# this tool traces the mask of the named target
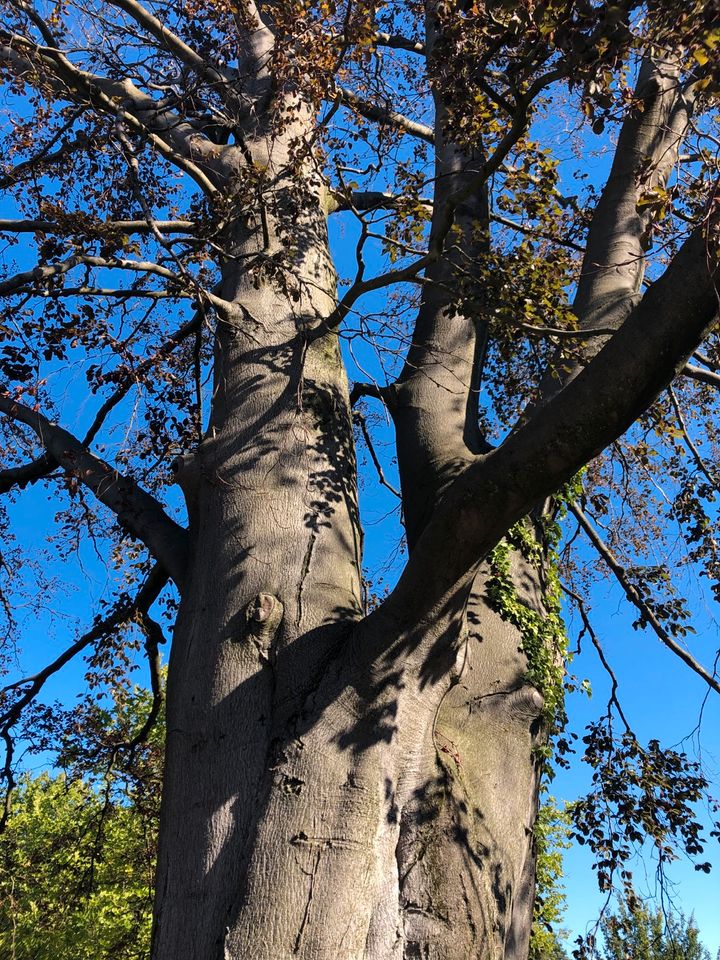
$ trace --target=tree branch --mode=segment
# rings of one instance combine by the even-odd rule
[[[56,461],[47,453],[38,458],[25,464],[0,470],[0,494],[4,494],[14,487],[24,488],[27,484],[32,483],[46,476],[58,466]]]
[[[0,815],[0,835],[4,830],[9,812],[9,802],[14,782],[12,769],[13,743],[10,731],[20,718],[22,712],[39,694],[47,680],[91,644],[101,640],[118,627],[139,615],[144,629],[149,619],[148,611],[168,581],[168,575],[161,565],[156,563],[133,601],[125,597],[118,601],[110,615],[96,622],[91,629],[81,636],[53,661],[37,673],[14,682],[0,689],[0,695],[22,687],[27,687],[18,698],[0,717],[0,734],[6,745],[6,756],[2,773],[7,785],[2,815]]]
[[[62,220],[43,220],[17,219],[0,220],[0,232],[17,233],[29,233],[34,232],[65,235],[80,232],[87,236],[103,236],[110,232],[147,234],[152,233],[152,226],[144,220],[89,221],[80,214],[76,225],[78,230],[73,230],[72,213],[63,214]],[[194,221],[178,220],[162,221],[154,221],[154,225],[163,233],[173,234],[178,233],[185,234],[194,232],[198,226]]]
[[[190,336],[199,331],[204,320],[203,313],[198,310],[191,319],[176,330],[154,354],[144,359],[132,372],[128,372],[127,377],[101,405],[96,414],[91,425],[82,441],[83,446],[87,447],[92,443],[108,415],[122,400],[141,376],[160,360],[167,356]],[[58,467],[57,461],[47,453],[35,460],[23,465],[0,470],[0,494],[7,492],[15,486],[22,488],[28,484],[45,477]]]
[[[196,311],[193,317],[174,332],[162,346],[151,356],[144,359],[133,372],[133,376],[128,375],[124,383],[120,384],[112,394],[103,403],[97,413],[83,441],[83,445],[87,446],[92,442],[109,412],[122,401],[132,387],[146,371],[150,370],[157,362],[167,356],[179,345],[194,333],[201,329],[204,318],[202,311]]]
[[[433,128],[418,122],[394,110],[389,106],[381,106],[365,99],[348,88],[338,85],[336,89],[342,103],[367,119],[392,127],[432,144],[435,138]]]
[[[627,732],[631,732],[631,728],[624,713],[617,694],[619,684],[615,673],[606,657],[602,646],[590,620],[585,600],[561,581],[560,586],[563,592],[573,600],[577,607],[583,622],[583,632],[588,634],[602,664],[611,681],[611,689],[608,707],[608,719],[611,720],[611,709],[614,704]]]
[[[517,325],[519,329],[531,335],[543,337],[552,337],[560,339],[577,340],[587,340],[599,337],[606,337],[611,336],[616,332],[614,328],[610,327],[601,327],[585,329],[570,329],[536,326],[526,323],[521,323]]]
[[[172,53],[183,63],[190,68],[200,77],[211,82],[219,93],[236,79],[234,73],[226,69],[222,70],[208,64],[207,59],[199,54],[168,28],[136,0],[108,0],[112,5],[124,11],[150,35],[160,42],[163,47]]]
[[[57,97],[80,104],[89,103],[102,113],[115,117],[121,112],[134,131],[145,137],[166,159],[187,173],[209,195],[216,193],[216,186],[193,160],[198,157],[207,163],[215,158],[217,147],[199,133],[193,125],[159,105],[152,97],[144,93],[127,78],[117,80],[91,73],[75,66],[61,50],[39,45],[23,36],[0,32],[0,59],[22,77],[36,77],[38,64],[45,68],[45,78],[52,86]]]
[[[0,189],[6,189],[34,170],[37,164],[51,165],[60,161],[71,151],[80,147],[87,146],[89,140],[84,136],[78,136],[75,140],[66,142],[53,153],[48,153],[51,149],[71,128],[84,111],[84,106],[74,110],[69,119],[57,130],[46,144],[32,157],[15,165],[7,174],[0,179]]]
[[[0,388],[0,412],[29,427],[34,431],[50,456],[71,475],[88,487],[102,503],[115,513],[119,521],[131,534],[145,543],[152,553],[165,567],[180,589],[183,583],[186,563],[187,532],[168,516],[159,502],[130,478],[121,474],[105,462],[95,456],[71,434],[39,413],[12,399],[5,389]]]
[[[554,236],[552,233],[535,228],[530,225],[526,225],[500,215],[496,211],[492,211],[490,217],[491,221],[500,224],[525,235],[539,239],[544,239],[563,247],[582,253],[585,253],[585,247],[568,239]]]
[[[664,186],[675,162],[689,124],[694,102],[693,94],[681,91],[679,65],[646,57],[642,65],[634,93],[634,105],[623,122],[609,175],[593,213],[573,308],[581,329],[619,328],[640,296],[653,217],[652,206],[638,207],[644,192]],[[590,338],[582,351],[568,362],[560,351],[542,381],[540,391],[545,399],[579,372],[585,362],[600,349],[603,340]]]
[[[641,614],[664,645],[669,649],[699,676],[716,692],[720,694],[720,683],[717,678],[708,673],[702,665],[672,637],[658,619],[651,607],[627,576],[625,569],[599,535],[585,514],[576,502],[569,502],[568,507],[603,561],[613,574],[623,589],[627,597]]]
[[[138,614],[141,627],[146,637],[145,650],[149,668],[152,697],[151,707],[145,720],[141,727],[126,745],[131,755],[135,748],[145,742],[159,715],[163,700],[163,695],[161,683],[161,662],[159,647],[165,640],[161,627],[149,614],[146,610],[139,610]]]
[[[684,376],[697,381],[702,382],[720,389],[720,374],[689,364],[686,364],[680,372]]]
[[[717,270],[715,236],[709,242],[704,230],[698,229],[684,243],[662,276],[647,291],[620,329],[578,375],[506,439],[498,448],[475,458],[448,487],[423,532],[393,593],[383,604],[384,614],[394,623],[417,623],[455,595],[459,584],[469,582],[475,568],[511,526],[571,478],[596,455],[622,434],[674,378],[715,322],[719,303],[714,280]],[[718,210],[707,230],[717,229]]]
[[[0,283],[0,297],[21,293],[37,291],[39,285],[54,278],[64,276],[78,266],[86,266],[101,269],[120,270],[157,276],[179,286],[179,291],[137,291],[117,292],[130,296],[147,296],[156,293],[163,296],[180,297],[190,297],[197,300],[205,300],[224,317],[233,317],[237,312],[234,304],[199,286],[192,285],[192,290],[187,289],[188,278],[182,277],[166,267],[151,261],[138,261],[117,257],[105,257],[83,254],[73,254],[65,260],[52,264],[40,264],[30,270],[21,272]],[[93,292],[92,288],[74,288],[70,290],[54,290],[42,291],[46,295],[80,295],[85,289],[88,293]],[[111,291],[98,291],[105,295],[112,295]]]
[[[36,295],[51,299],[56,298],[80,297],[123,300],[132,299],[165,300],[197,300],[198,294],[186,291],[153,290],[126,288],[110,288],[82,286],[53,289],[45,289],[31,286],[21,287],[14,291],[19,294]]]
[[[686,445],[694,460],[697,467],[704,476],[708,480],[709,484],[717,490],[720,489],[717,477],[711,474],[697,447],[690,436],[682,410],[676,394],[671,383],[668,387],[668,393]]]
[[[353,383],[350,393],[350,405],[353,406],[363,397],[369,397],[381,400],[386,403],[388,402],[387,389],[374,383],[365,383],[357,381]]]
[[[423,42],[402,36],[398,34],[390,34],[386,32],[378,32],[375,37],[375,44],[378,46],[404,50],[422,55],[426,55],[426,47]]]
[[[356,410],[353,413],[353,420],[359,426],[374,465],[378,475],[379,482],[389,490],[394,496],[400,500],[402,499],[401,493],[391,484],[387,481],[381,464],[377,456],[367,424],[366,420],[363,414]]]

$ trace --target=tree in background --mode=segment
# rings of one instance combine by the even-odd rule
[[[116,960],[143,960],[149,955],[152,896],[155,865],[162,751],[161,732],[159,725],[123,765],[108,767],[105,756],[100,764],[97,750],[90,750],[93,728],[98,738],[124,745],[123,736],[140,727],[150,706],[150,698],[143,691],[134,691],[127,702],[111,713],[96,707],[87,718],[80,751],[69,738],[58,759],[67,769],[58,775],[22,776],[12,798],[7,824],[0,838],[0,956],[9,960],[95,960],[100,957]]]
[[[58,561],[86,563],[90,548],[106,560],[109,585],[90,627],[44,667],[8,680],[0,715],[8,787],[16,780],[17,743],[40,750],[71,729],[79,752],[93,733],[89,703],[108,689],[127,689],[136,651],[146,646],[154,694],[143,736],[159,711],[157,600],[174,628],[168,678],[167,734],[153,939],[154,960],[527,957],[534,908],[537,799],[553,741],[562,763],[572,745],[562,738],[566,638],[559,612],[563,591],[612,675],[586,599],[593,573],[573,557],[582,536],[647,628],[712,691],[720,692],[709,649],[690,650],[683,564],[716,585],[720,566],[715,470],[709,458],[717,442],[717,114],[719,19],[717,1],[346,2],[303,0],[40,2],[6,0],[0,32],[0,61],[7,87],[3,185],[18,215],[1,223],[5,244],[1,488],[9,497],[2,571],[15,579],[2,595],[8,670],[16,666],[14,604],[63,617]],[[639,742],[623,711],[614,679],[610,704],[584,738],[594,789],[574,810],[575,830],[595,851],[600,886],[629,885],[633,846],[649,836],[663,864],[679,849],[700,857],[704,841],[694,810],[708,783],[686,754]],[[384,487],[400,502],[406,550],[399,579],[380,601],[367,599],[357,487],[356,445],[364,445]],[[28,558],[15,508],[40,486],[54,502],[50,554]],[[87,700],[74,711],[50,710],[40,699],[48,678],[81,654],[88,658]],[[606,149],[610,169],[598,189],[567,156]],[[97,746],[113,762],[131,753],[133,737]],[[372,427],[384,414],[394,425],[393,454],[382,455],[389,431]],[[396,457],[400,491],[386,477]]]
[[[608,916],[601,923],[603,946],[601,954],[604,960],[680,960],[710,960],[710,954],[700,941],[700,934],[692,916],[688,919],[682,914],[665,914],[658,908],[653,910],[636,899],[631,907],[622,906],[617,914]]]
[[[569,813],[558,806],[554,798],[547,795],[541,805],[534,825],[536,864],[536,886],[534,911],[529,950],[529,960],[569,960],[563,943],[564,935],[561,927],[566,908],[566,900],[563,883],[563,851],[570,847],[571,819]]]

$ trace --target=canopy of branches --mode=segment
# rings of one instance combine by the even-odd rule
[[[449,391],[464,378],[463,357],[415,323],[418,308],[436,296],[445,312],[478,330],[466,455],[477,501],[508,485],[495,527],[447,561],[448,579],[479,560],[516,519],[590,462],[546,524],[557,543],[560,583],[583,634],[608,664],[587,602],[594,582],[609,576],[621,585],[640,628],[649,630],[710,688],[719,692],[714,644],[691,635],[698,582],[710,602],[720,598],[719,431],[720,343],[713,322],[719,148],[720,10],[717,0],[410,2],[284,0],[256,6],[253,0],[54,2],[6,0],[0,25],[0,68],[3,77],[2,182],[8,219],[2,220],[0,443],[2,668],[12,674],[0,701],[7,784],[16,777],[16,745],[45,750],[63,728],[89,735],[92,702],[110,689],[129,689],[137,650],[148,649],[155,694],[148,720],[159,713],[158,624],[147,613],[160,595],[170,621],[186,568],[185,508],[172,484],[172,464],[193,451],[207,427],[216,330],[234,324],[249,344],[262,326],[221,281],[232,264],[297,307],[309,341],[338,329],[356,408],[357,443],[368,450],[367,503],[396,516],[394,461],[384,414],[410,371],[422,366]],[[704,841],[691,812],[707,781],[683,753],[638,744],[613,685],[607,711],[585,738],[595,777],[592,796],[575,808],[576,828],[598,853],[600,884],[607,888],[646,832],[664,861],[677,847],[701,855]],[[83,608],[84,623],[71,647],[40,665],[23,659],[21,636],[79,609],[65,598],[69,562],[99,570],[97,555],[107,567],[98,609]],[[305,307],[316,294],[295,266],[304,253],[308,195],[329,218],[331,244],[338,276],[337,295],[324,316]],[[86,656],[86,694],[73,709],[51,711],[43,699],[44,683],[71,660]],[[237,251],[233,229],[254,219],[265,242],[252,254]],[[413,548],[427,523],[422,503],[404,503],[407,538]],[[112,760],[132,754],[147,728],[101,745]],[[40,541],[24,528],[25,509],[43,519]],[[52,788],[26,784],[20,794],[26,805]],[[427,605],[438,599],[427,580]]]

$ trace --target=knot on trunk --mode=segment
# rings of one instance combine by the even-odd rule
[[[282,620],[284,609],[283,605],[277,597],[269,594],[259,593],[248,604],[245,611],[246,625],[246,633],[258,649],[261,659],[268,661],[270,648]]]

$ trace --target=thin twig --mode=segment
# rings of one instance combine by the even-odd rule
[[[718,489],[718,478],[711,474],[700,453],[690,436],[687,427],[681,408],[674,390],[671,384],[668,388],[668,393],[679,425],[682,432],[684,441],[692,456],[699,470],[703,474],[714,489]]]
[[[720,683],[716,677],[712,675],[686,650],[672,637],[658,619],[655,613],[634,584],[629,580],[625,569],[602,539],[578,504],[573,501],[568,504],[568,508],[576,518],[603,561],[615,576],[630,602],[635,606],[663,644],[677,656],[692,670],[706,682],[715,692],[720,694]]]
[[[395,496],[399,499],[402,499],[401,494],[394,486],[387,481],[382,466],[376,453],[364,415],[359,411],[353,410],[353,420],[359,426],[362,433],[372,460],[377,472],[380,483],[384,486]]]
[[[611,680],[611,689],[608,706],[608,716],[609,718],[613,703],[627,731],[632,732],[617,695],[618,683],[617,677],[606,657],[602,646],[589,618],[585,601],[582,597],[566,585],[560,581],[560,586],[564,593],[571,598],[576,605],[583,622],[583,632],[589,636],[597,652],[602,665]]]

